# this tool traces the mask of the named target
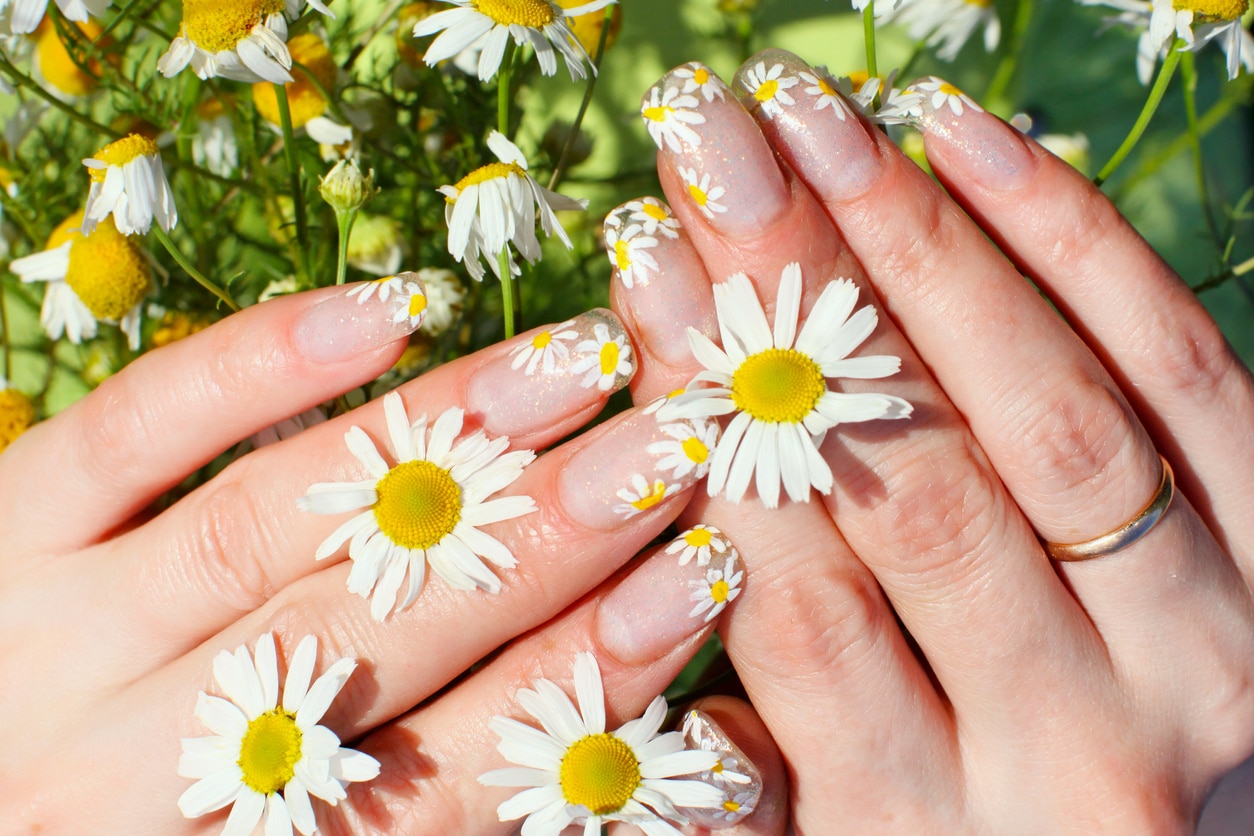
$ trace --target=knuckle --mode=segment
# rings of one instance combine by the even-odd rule
[[[1105,196],[1098,191],[1078,197],[1078,206],[1071,210],[1046,213],[1040,217],[1040,226],[1034,237],[1055,242],[1048,255],[1048,261],[1054,269],[1074,272],[1076,264],[1085,264],[1099,249],[1111,246],[1112,241],[1122,240],[1116,227],[1121,226],[1121,218]]]
[[[947,202],[936,200],[923,200],[917,207],[917,215],[910,223],[916,234],[903,236],[898,224],[883,228],[884,239],[882,248],[883,259],[876,273],[894,276],[894,295],[905,302],[918,303],[925,297],[933,294],[938,286],[930,269],[940,253],[960,251],[955,239],[956,232]]]
[[[1170,316],[1171,321],[1155,323],[1148,331],[1153,334],[1152,352],[1144,356],[1158,357],[1154,367],[1144,372],[1160,379],[1163,385],[1175,393],[1191,400],[1206,402],[1222,392],[1225,383],[1239,366],[1239,362],[1230,346],[1210,316],[1192,310],[1189,315]]]
[[[198,395],[207,403],[228,403],[247,402],[256,398],[258,385],[267,380],[283,379],[291,370],[290,354],[281,347],[273,336],[264,332],[249,336],[248,351],[240,351],[240,336],[237,329],[209,329],[203,333],[208,334],[209,346],[205,352],[207,367],[204,374],[196,376],[203,389]]]
[[[119,476],[138,467],[140,460],[136,453],[151,447],[154,440],[163,436],[163,416],[159,405],[150,395],[151,389],[132,383],[137,377],[124,371],[103,381],[89,397],[81,400],[77,424],[81,428],[79,460],[93,482],[106,485],[114,483]]]

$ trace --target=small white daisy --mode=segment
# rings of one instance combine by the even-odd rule
[[[976,102],[954,85],[937,78],[930,78],[914,82],[907,89],[923,95],[923,104],[930,107],[933,112],[948,106],[952,113],[957,116],[962,116],[967,106],[977,112],[984,111]]]
[[[783,269],[777,297],[773,330],[750,280],[741,272],[714,286],[715,305],[721,335],[722,349],[691,327],[687,333],[694,356],[705,368],[688,384],[688,391],[672,399],[658,412],[660,419],[710,417],[735,413],[712,454],[707,488],[711,496],[723,493],[735,503],[743,497],[756,471],[756,489],[766,508],[777,507],[781,482],[792,500],[809,502],[810,487],[829,494],[834,480],[830,468],[817,449],[825,432],[841,423],[908,417],[912,406],[898,397],[874,393],[843,393],[830,390],[825,379],[836,377],[871,379],[892,375],[900,369],[900,359],[892,356],[848,357],[875,330],[879,316],[870,304],[854,312],[859,289],[848,279],[833,280],[826,285],[798,334],[802,281],[800,266],[794,262]]]
[[[661,471],[672,471],[671,478],[682,479],[691,473],[694,480],[703,478],[709,470],[709,456],[718,439],[719,427],[715,421],[696,420],[659,425],[659,430],[670,438],[665,441],[652,442],[645,450],[651,455],[660,456],[655,466]]]
[[[683,179],[690,196],[702,213],[708,218],[713,218],[716,213],[723,213],[727,212],[727,207],[718,202],[725,194],[725,187],[717,185],[712,185],[710,174],[702,173],[699,177],[695,168],[678,167],[677,171]]]
[[[233,122],[226,110],[227,104],[220,99],[214,98],[201,103],[196,109],[196,133],[192,138],[191,146],[194,162],[213,173],[226,178],[239,167],[238,148]]]
[[[656,272],[660,269],[657,260],[647,251],[658,245],[658,240],[654,237],[644,234],[642,226],[634,224],[622,228],[610,225],[605,226],[605,239],[607,255],[612,266],[617,269],[619,276],[625,287],[632,288],[637,282],[642,286],[646,286],[650,280],[650,271]]]
[[[167,232],[177,224],[177,213],[169,183],[164,172],[159,149],[155,142],[138,134],[131,134],[104,147],[92,157],[83,160],[83,164],[88,168],[91,182],[81,231],[88,236],[100,220],[112,213],[117,230],[125,235],[147,234],[154,218],[162,230]]]
[[[567,320],[556,325],[543,329],[535,334],[530,340],[519,345],[510,352],[514,358],[510,367],[516,370],[524,367],[524,375],[531,376],[539,369],[545,374],[554,374],[558,363],[566,360],[569,356],[570,350],[566,344],[579,338],[578,332],[571,327],[575,320]]]
[[[347,264],[359,270],[380,277],[389,276],[399,272],[404,255],[401,226],[399,222],[393,218],[380,215],[363,214],[358,215],[350,233],[347,251]]]
[[[9,31],[15,35],[25,35],[34,32],[46,13],[48,0],[0,0],[0,16],[7,10],[9,14]],[[108,7],[110,0],[56,0],[56,5],[65,19],[77,22],[87,21],[91,17],[100,17]]]
[[[743,81],[745,88],[760,105],[763,113],[769,117],[780,114],[784,105],[792,106],[796,102],[787,90],[799,84],[799,79],[791,76],[783,76],[784,66],[778,62],[767,69],[764,62],[760,61],[746,72]]]
[[[857,83],[851,77],[842,77],[837,80],[838,90],[845,98],[849,106],[856,110],[873,123],[883,125],[905,124],[917,120],[922,111],[923,94],[911,90],[895,88],[894,83],[898,70],[894,69],[885,77],[863,77]],[[880,102],[876,107],[877,96]]]
[[[488,499],[514,482],[536,455],[530,450],[507,451],[508,437],[490,440],[481,429],[457,440],[463,425],[463,410],[453,407],[441,414],[429,430],[425,416],[410,425],[401,397],[393,391],[383,397],[388,434],[397,463],[389,466],[365,432],[355,425],[344,435],[350,450],[371,477],[359,482],[315,483],[298,502],[302,509],[316,514],[336,514],[366,508],[338,528],[317,548],[316,559],[331,557],[347,542],[353,565],[348,578],[348,591],[371,599],[371,615],[381,622],[392,610],[407,572],[410,581],[396,609],[403,609],[415,600],[423,588],[427,564],[451,586],[468,590],[480,588],[496,594],[502,586],[499,579],[480,561],[481,557],[504,569],[517,565],[509,547],[478,527],[519,517],[537,509],[533,498],[524,495]]]
[[[346,797],[345,784],[374,780],[381,768],[377,760],[361,752],[341,747],[339,738],[319,722],[356,668],[355,659],[342,658],[311,683],[317,655],[317,638],[308,635],[295,648],[280,695],[277,656],[272,634],[265,634],[257,643],[254,657],[245,646],[219,653],[213,663],[214,678],[224,697],[199,692],[194,715],[213,733],[210,737],[183,738],[178,776],[197,780],[177,801],[184,816],[194,818],[231,806],[224,833],[249,834],[263,822],[267,836],[290,836],[294,828],[306,836],[318,830],[310,795],[335,806]]]
[[[576,655],[574,675],[578,709],[558,685],[546,679],[535,680],[534,689],[522,689],[515,695],[521,707],[543,727],[543,731],[508,717],[493,716],[490,727],[502,738],[498,750],[506,760],[519,766],[494,770],[478,777],[482,785],[526,788],[497,807],[501,822],[526,818],[521,828],[529,836],[558,836],[569,825],[583,826],[585,834],[597,834],[607,822],[624,821],[641,828],[650,836],[681,836],[667,821],[686,823],[675,807],[717,809],[724,801],[724,793],[702,782],[673,778],[711,768],[718,757],[709,751],[685,751],[681,732],[658,733],[668,709],[664,697],[655,698],[641,718],[629,721],[613,732],[606,732],[604,689],[596,658],[588,652]]]
[[[527,172],[527,162],[521,151],[501,133],[493,130],[486,143],[499,161],[476,169],[456,184],[443,186],[438,191],[446,196],[446,221],[449,228],[448,250],[467,270],[476,281],[482,280],[485,271],[480,261],[481,255],[492,271],[500,278],[499,254],[511,242],[529,263],[535,263],[542,255],[535,228],[537,214],[545,235],[556,235],[568,249],[573,245],[556,216],[555,211],[585,209],[587,200],[575,200],[553,192],[537,183]],[[521,275],[521,270],[510,255],[508,267],[512,275]]]
[[[984,45],[987,52],[995,51],[1000,39],[1000,21],[992,0],[905,0],[899,10],[888,15],[884,21],[907,25],[910,38],[916,41],[926,40],[926,46],[936,48],[937,57],[945,61],[952,61],[974,32],[982,26],[984,30]]]
[[[705,578],[688,582],[693,589],[690,600],[697,602],[689,614],[694,617],[705,612],[704,621],[707,623],[717,617],[742,591],[740,586],[745,572],[734,570],[737,553],[732,552],[722,567],[710,567],[707,571]]]
[[[360,306],[365,304],[376,294],[381,303],[389,303],[394,309],[392,322],[397,324],[405,323],[412,329],[417,329],[424,320],[428,308],[426,289],[418,274],[413,272],[406,272],[361,283],[350,289],[347,295],[351,297],[355,296]]]
[[[698,91],[703,96],[706,102],[712,102],[716,98],[721,101],[725,99],[726,87],[721,80],[703,64],[694,61],[686,64],[674,70],[672,74],[676,79],[683,79],[684,83],[681,92],[688,95]]]
[[[571,8],[565,8],[549,0],[443,0],[457,7],[439,12],[416,23],[413,30],[414,37],[423,37],[440,33],[427,50],[423,59],[429,67],[457,55],[484,38],[478,62],[478,77],[486,82],[497,75],[509,38],[519,45],[529,44],[533,47],[543,75],[556,74],[558,51],[564,58],[572,79],[583,79],[586,74],[585,65],[595,71],[589,56],[566,20],[603,9],[616,0],[596,0]]]
[[[635,369],[631,345],[627,340],[626,334],[619,329],[617,334],[611,334],[609,327],[604,323],[595,323],[593,331],[593,337],[579,342],[575,347],[575,352],[579,356],[570,371],[576,375],[585,374],[580,385],[587,389],[595,385],[600,391],[609,391],[617,388],[631,377]]]
[[[685,144],[695,148],[701,145],[701,137],[691,126],[705,123],[705,117],[696,110],[699,104],[694,96],[681,94],[678,87],[669,87],[662,91],[655,85],[641,105],[641,114],[650,135],[659,149],[668,146],[674,153],[683,153]]]
[[[728,750],[728,741],[724,735],[714,733],[708,724],[708,716],[695,709],[690,709],[685,716],[682,730],[688,747],[713,752],[718,756],[719,760],[712,768],[701,773],[700,780],[727,789],[729,785],[739,787],[761,781],[760,773],[755,766],[741,755]],[[760,794],[760,786],[755,788]]]
[[[682,566],[688,564],[695,556],[698,566],[708,566],[713,558],[735,553],[735,549],[728,538],[717,528],[703,524],[698,524],[683,533],[664,549],[666,554],[679,554],[678,565]]]
[[[678,238],[681,225],[665,203],[653,197],[645,197],[638,200],[629,201],[607,217],[606,224],[620,226],[636,224],[640,225],[645,235],[652,236],[660,235],[672,239]]]
[[[638,472],[631,477],[631,486],[619,489],[616,494],[623,502],[613,507],[612,511],[627,520],[654,507],[664,499],[678,491],[679,485],[669,484],[659,477],[651,482]]]
[[[172,77],[190,65],[200,79],[219,77],[237,81],[283,83],[292,81],[290,70],[292,62],[286,43],[288,31],[286,0],[242,0],[228,4],[205,0],[183,0],[183,16],[178,34],[158,61],[157,68],[165,77]]]
[[[720,821],[733,822],[741,821],[753,812],[760,797],[760,793],[750,790],[744,790],[737,792],[729,792],[720,807],[711,813],[712,818]]]
[[[417,276],[422,282],[425,288],[427,303],[426,316],[421,325],[422,332],[431,336],[436,336],[449,330],[460,317],[466,293],[461,281],[453,271],[442,268],[422,268],[417,271]]]

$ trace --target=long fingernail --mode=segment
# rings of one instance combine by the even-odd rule
[[[789,204],[789,189],[770,149],[751,118],[707,67],[693,62],[667,74],[645,96],[641,113],[658,147],[669,157],[683,183],[690,205],[716,229],[729,234],[759,233],[783,214]],[[699,85],[694,80],[698,74],[702,80]]]
[[[408,272],[373,281],[360,283],[337,291],[311,306],[294,322],[291,340],[297,351],[313,362],[327,364],[343,362],[411,334],[421,326],[426,310],[426,291],[422,282],[415,273]]]
[[[493,434],[520,435],[543,428],[557,415],[573,413],[580,407],[602,400],[605,394],[623,388],[636,370],[634,354],[623,325],[610,310],[596,309],[569,320],[520,335],[512,348],[477,371],[468,385],[467,407]]]
[[[714,768],[699,775],[698,779],[723,791],[725,798],[721,809],[678,808],[693,824],[715,830],[728,828],[742,821],[754,811],[761,797],[763,784],[760,772],[711,716],[696,708],[685,715],[683,729],[685,748],[717,752],[720,759]]]

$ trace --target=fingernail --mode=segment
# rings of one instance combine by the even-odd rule
[[[330,364],[342,362],[411,334],[421,325],[426,309],[426,288],[415,273],[408,272],[340,289],[308,308],[294,323],[292,334],[293,346],[306,358],[316,363]]]
[[[788,206],[789,190],[770,148],[753,121],[718,78],[703,65],[693,62],[668,73],[647,93],[642,104],[642,115],[651,136],[682,179],[690,206],[719,231],[730,234],[759,233],[781,216]]]
[[[735,82],[736,90],[768,136],[774,138],[791,165],[812,188],[825,199],[847,200],[865,193],[880,177],[883,167],[876,140],[838,91],[839,83],[824,70],[813,68],[796,56],[783,50],[767,50],[757,55],[739,69]]]
[[[696,708],[685,715],[683,730],[685,748],[716,752],[721,760],[713,769],[699,774],[698,779],[723,791],[726,797],[720,809],[677,808],[693,824],[715,830],[728,828],[747,818],[755,809],[762,794],[763,784],[760,772],[711,716]]]
[[[468,385],[467,407],[492,433],[516,436],[535,431],[551,423],[555,415],[572,413],[579,408],[603,400],[604,394],[623,388],[635,372],[634,353],[623,325],[610,310],[596,309],[572,319],[520,335],[508,351],[477,370]]]
[[[1014,190],[1026,184],[1037,167],[1036,159],[1019,133],[992,114],[987,113],[968,96],[956,87],[938,78],[930,77],[912,83],[906,90],[921,94],[919,127],[925,138],[929,155],[939,154],[947,161],[961,168],[963,172],[979,185],[998,191]]]
[[[570,459],[559,475],[559,497],[568,514],[578,522],[590,528],[608,530],[620,528],[625,521],[650,512],[692,485],[708,472],[708,458],[717,441],[719,429],[715,422],[691,420],[659,422],[654,414],[646,414],[641,410],[631,410],[588,434],[588,441]]]

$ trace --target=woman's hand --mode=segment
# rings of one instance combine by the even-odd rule
[[[686,325],[719,343],[711,287],[745,271],[779,334],[775,297],[785,265],[797,261],[804,279],[802,322],[829,281],[849,276],[881,314],[875,332],[851,356],[900,356],[901,372],[878,380],[837,380],[836,392],[884,392],[913,404],[910,419],[836,425],[820,449],[835,479],[830,494],[768,510],[751,488],[743,503],[698,496],[680,522],[712,524],[730,536],[745,558],[745,591],[720,630],[750,697],[790,766],[793,823],[799,832],[832,833],[833,822],[885,832],[1182,832],[1190,828],[1215,778],[1254,751],[1254,613],[1251,603],[1254,479],[1254,385],[1195,296],[1085,178],[945,84],[927,79],[913,105],[939,186],[832,90],[830,81],[792,55],[772,50],[748,61],[728,88],[695,68],[666,76],[646,100],[645,116],[659,140],[661,181],[682,231],[636,231],[655,241],[623,245],[633,275],[620,270],[613,301],[642,351],[632,393],[640,404],[685,385],[702,367],[687,349]],[[1085,542],[1138,517],[1163,484],[1159,453],[1174,467],[1177,492],[1162,522],[1121,550],[1079,562],[1052,562],[1044,544]],[[611,223],[611,241],[622,241],[633,216],[626,208]]]

